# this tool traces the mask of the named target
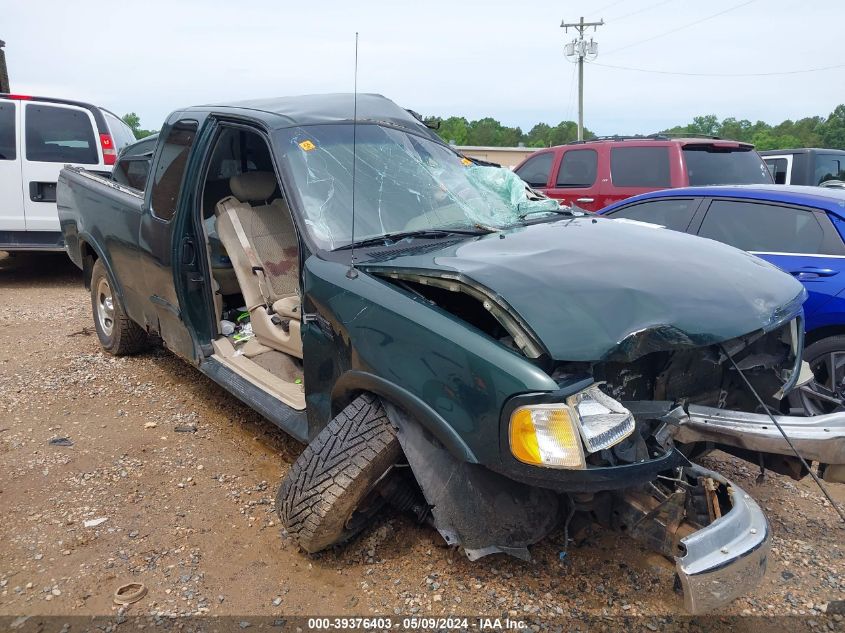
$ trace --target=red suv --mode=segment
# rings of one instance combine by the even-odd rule
[[[639,194],[660,189],[705,185],[734,184],[764,184],[773,182],[765,163],[751,144],[713,138],[671,138],[661,135],[644,137],[611,137],[579,142],[538,150],[517,166],[514,171],[530,185],[551,197],[589,211],[597,211],[614,202]]]

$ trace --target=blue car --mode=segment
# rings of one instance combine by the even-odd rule
[[[613,218],[645,222],[723,242],[752,253],[790,273],[804,284],[809,294],[805,306],[806,345],[804,357],[811,366],[816,380],[792,396],[791,406],[804,408],[809,415],[845,410],[845,190],[805,186],[755,185],[736,186],[691,187],[656,191],[633,197],[606,207],[599,214]]]

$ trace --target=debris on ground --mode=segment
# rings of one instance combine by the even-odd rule
[[[13,267],[0,255],[0,416],[5,431],[0,435],[0,517],[0,616],[18,617],[22,613],[87,616],[112,612],[116,584],[141,580],[149,592],[128,610],[162,619],[201,615],[445,616],[471,613],[537,620],[566,617],[573,623],[592,617],[604,619],[598,628],[615,629],[613,617],[639,618],[664,630],[683,613],[681,599],[673,591],[673,565],[616,534],[593,527],[563,550],[563,531],[531,548],[531,563],[496,555],[473,562],[447,546],[434,529],[386,509],[368,529],[346,546],[311,556],[302,553],[279,525],[274,505],[275,488],[303,447],[179,358],[160,349],[120,359],[101,352],[96,336],[66,337],[64,333],[91,325],[91,302],[80,275],[65,254],[16,257]],[[845,599],[845,542],[835,517],[811,483],[770,473],[759,487],[753,484],[758,468],[716,452],[702,461],[751,493],[767,513],[773,538],[767,574],[760,586],[719,613],[719,617],[788,616],[788,625],[817,620],[821,631]],[[72,437],[78,447],[73,452],[45,448],[56,435]],[[845,484],[829,487],[837,502],[845,502]],[[28,354],[19,355],[20,331],[27,331]],[[168,432],[150,433],[143,425],[152,419]],[[195,434],[169,431],[187,423],[198,426]],[[565,551],[566,578],[561,578],[560,552]]]

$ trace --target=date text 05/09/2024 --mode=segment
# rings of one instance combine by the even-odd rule
[[[484,617],[453,617],[405,617],[401,618],[381,617],[372,617],[308,618],[307,624],[308,630],[389,630],[393,628],[407,630],[466,630],[470,629],[484,631],[519,630],[527,629],[528,625],[526,621],[508,618]]]

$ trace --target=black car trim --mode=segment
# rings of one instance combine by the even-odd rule
[[[299,411],[294,409],[255,385],[213,358],[207,358],[199,364],[200,371],[219,384],[249,407],[254,409],[276,425],[302,443],[308,443],[308,429],[307,418],[305,410]]]
[[[94,117],[97,127],[98,134],[111,134],[102,111],[106,109],[89,103],[60,98],[33,96],[27,96],[24,100],[15,95],[7,94],[0,94],[0,99],[16,101],[33,102],[42,102],[60,105],[67,105],[79,107],[90,111]],[[119,119],[121,118],[109,111],[109,113]]]

